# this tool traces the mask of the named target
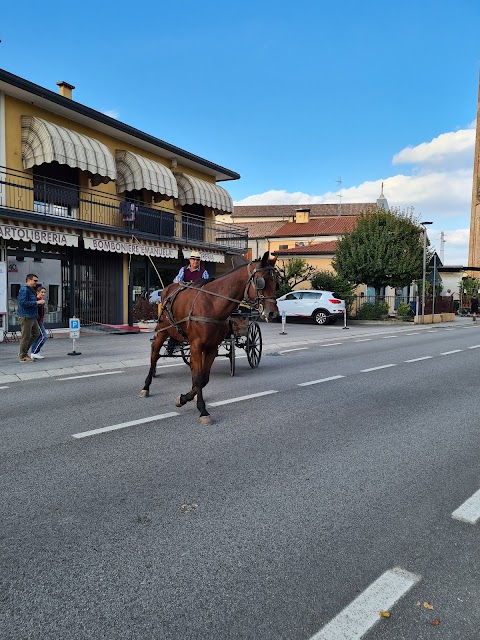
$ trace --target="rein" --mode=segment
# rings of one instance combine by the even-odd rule
[[[163,327],[160,331],[164,331],[170,328],[174,328],[185,340],[187,337],[179,325],[191,321],[217,324],[222,325],[228,325],[230,319],[222,320],[218,320],[202,316],[193,316],[193,309],[198,296],[202,293],[221,298],[240,305],[242,302],[251,308],[258,308],[263,307],[262,301],[276,299],[275,296],[264,296],[259,293],[265,287],[265,282],[260,286],[255,285],[255,280],[260,280],[260,278],[255,278],[255,274],[267,271],[272,275],[275,268],[271,266],[256,268],[250,273],[250,265],[255,264],[251,262],[247,264],[248,278],[244,290],[243,299],[238,300],[216,292],[206,290],[202,287],[198,288],[197,294],[192,303],[188,316],[180,320],[175,321],[172,312],[173,302],[181,291],[193,289],[192,285],[181,283],[178,289],[168,296],[163,303],[162,308],[171,324],[167,327]],[[248,291],[252,283],[256,294],[253,301],[248,295]]]

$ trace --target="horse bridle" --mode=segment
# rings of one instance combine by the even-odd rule
[[[264,272],[268,272],[273,281],[275,278],[275,271],[274,267],[270,265],[265,267],[256,268],[250,273],[250,265],[254,263],[249,263],[247,269],[249,277],[246,284],[244,292],[244,298],[243,302],[250,304],[258,308],[260,315],[263,315],[264,309],[264,302],[268,300],[276,300],[276,296],[266,296],[261,293],[264,289],[266,284],[263,276],[255,275]],[[254,287],[255,297],[252,299],[248,294],[250,286]]]

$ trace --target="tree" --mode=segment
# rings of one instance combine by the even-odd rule
[[[355,283],[350,282],[330,271],[326,270],[322,270],[315,273],[311,279],[311,285],[313,289],[329,291],[333,292],[342,299],[345,300],[347,309],[351,309],[354,299],[354,291],[356,287]]]
[[[356,226],[352,231],[345,234],[337,244],[336,253],[332,265],[340,277],[348,281],[373,287],[377,296],[383,286],[404,287],[413,281],[421,279],[423,272],[423,230],[418,221],[412,214],[396,210],[386,211],[382,208],[372,207],[361,216]]]
[[[309,281],[315,272],[315,268],[310,265],[303,258],[294,258],[287,260],[283,260],[281,265],[277,265],[276,269],[277,273],[278,286],[277,295],[280,296],[290,292],[298,285],[304,282]]]
[[[470,299],[474,294],[478,294],[480,291],[480,279],[468,276],[463,278],[459,282],[459,287],[463,293]]]

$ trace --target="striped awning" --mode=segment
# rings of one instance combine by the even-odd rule
[[[219,252],[202,249],[195,249],[196,252],[197,250],[200,254],[202,262],[225,263],[225,255]],[[194,249],[190,248],[183,248],[182,252],[185,259],[190,259],[191,254]]]
[[[198,204],[206,206],[218,211],[233,212],[233,205],[232,198],[226,190],[216,184],[210,183],[195,177],[184,174],[177,174],[176,178],[178,186],[178,198],[180,205],[191,204]]]
[[[178,247],[172,244],[158,242],[150,240],[127,237],[118,235],[85,230],[83,234],[84,248],[106,252],[122,253],[133,255],[178,259]]]
[[[46,244],[63,246],[78,247],[79,236],[77,232],[69,228],[56,225],[32,222],[25,222],[17,220],[4,219],[0,218],[0,239],[26,242],[38,244]]]
[[[159,163],[144,157],[125,150],[116,150],[117,186],[117,193],[122,193],[126,191],[145,189],[152,191],[156,202],[167,199],[178,197],[178,187],[173,173],[165,166]]]
[[[34,116],[22,116],[21,120],[22,128],[22,155],[23,165],[25,169],[44,163],[56,162],[89,172],[92,177],[92,183],[96,185],[116,179],[116,168],[113,156],[104,144],[95,139]]]

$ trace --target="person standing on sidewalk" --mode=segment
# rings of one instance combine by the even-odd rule
[[[45,307],[45,301],[44,304],[38,305],[38,325],[40,330],[40,334],[34,343],[31,348],[31,353],[30,357],[35,360],[36,359],[42,359],[45,357],[39,353],[41,348],[42,348],[48,338],[48,335],[44,325]],[[40,300],[44,300],[46,294],[46,290],[44,286],[39,286],[36,290],[37,302]]]
[[[26,277],[26,284],[21,287],[19,292],[18,299],[17,315],[20,317],[21,331],[21,338],[19,352],[19,362],[33,362],[33,360],[28,354],[29,349],[39,336],[40,332],[37,319],[38,317],[38,305],[45,305],[43,300],[37,300],[34,288],[38,281],[38,276],[34,274],[28,274]]]
[[[473,322],[476,322],[476,319],[479,307],[479,302],[478,298],[476,294],[473,294],[472,298],[471,299],[471,307],[470,309],[473,320]]]

